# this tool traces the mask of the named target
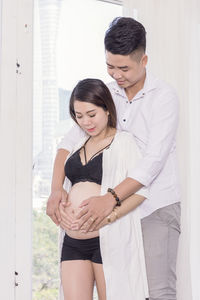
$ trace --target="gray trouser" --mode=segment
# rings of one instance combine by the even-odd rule
[[[142,227],[144,243],[145,256],[147,272],[147,276],[149,288],[149,293],[150,295],[149,300],[176,300],[176,263],[178,243],[180,232],[180,202],[167,206],[157,210],[150,215],[142,219]]]

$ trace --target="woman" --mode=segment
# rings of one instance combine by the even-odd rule
[[[65,300],[92,300],[94,283],[96,283],[99,300],[132,300],[143,300],[148,296],[140,222],[137,206],[145,200],[145,191],[140,190],[137,194],[130,197],[121,204],[115,193],[111,188],[127,177],[128,171],[135,164],[138,157],[136,146],[131,136],[125,132],[117,132],[116,127],[116,111],[112,97],[107,87],[102,81],[95,79],[85,79],[77,84],[72,93],[70,100],[70,115],[85,133],[83,140],[78,143],[73,152],[69,155],[65,165],[65,172],[66,176],[65,187],[68,193],[68,203],[67,207],[60,206],[62,218],[61,227],[63,228],[61,240],[61,278]],[[84,232],[84,228],[77,230],[73,225],[80,210],[79,206],[83,200],[92,196],[106,193],[108,189],[116,200],[116,206],[112,213],[102,222],[100,231]]]

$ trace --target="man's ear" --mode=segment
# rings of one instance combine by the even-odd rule
[[[148,57],[145,53],[142,58],[142,59],[141,63],[142,61],[142,66],[145,68],[147,64],[148,60]]]

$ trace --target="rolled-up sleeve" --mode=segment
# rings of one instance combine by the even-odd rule
[[[147,144],[143,154],[143,156],[137,164],[136,167],[129,171],[128,177],[130,177],[136,180],[146,186],[150,185],[153,181],[158,175],[164,166],[169,156],[170,152],[174,151],[176,146],[175,143],[176,136],[178,124],[179,114],[179,106],[178,99],[176,93],[172,90],[167,90],[162,94],[153,102],[152,107],[152,111],[151,116],[148,122],[148,128],[149,132]]]
[[[59,144],[58,143],[57,149],[64,149],[70,152],[72,151],[74,147],[86,134],[77,124],[74,124],[73,126],[63,138]]]

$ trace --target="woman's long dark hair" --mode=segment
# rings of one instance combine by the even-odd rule
[[[77,100],[83,102],[88,102],[93,104],[104,109],[104,111],[108,111],[109,112],[108,121],[108,126],[111,127],[116,128],[117,118],[117,116],[115,106],[113,101],[112,96],[107,86],[101,80],[97,79],[92,79],[88,78],[90,79],[85,79],[78,82],[78,83],[73,90],[70,99],[70,103],[69,108],[70,114],[73,120],[77,123],[76,117],[74,109],[74,102]]]

